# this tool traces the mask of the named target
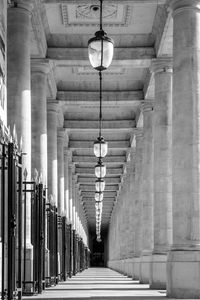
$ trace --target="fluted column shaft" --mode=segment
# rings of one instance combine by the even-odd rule
[[[167,252],[171,243],[172,231],[172,189],[171,159],[171,140],[172,118],[172,64],[171,59],[160,59],[153,62],[152,67],[152,72],[154,72],[155,88],[155,96],[153,124],[154,146],[154,246],[150,274],[150,288],[166,288],[166,266]]]
[[[127,235],[129,228],[129,175],[126,169],[126,173],[124,174],[123,183],[123,194],[122,199],[124,208],[123,217],[123,233],[124,249],[124,253],[123,258],[126,259],[129,257],[128,248],[130,238],[128,234]]]
[[[20,140],[22,136],[22,152],[27,154],[23,156],[22,168],[27,170],[27,176],[25,176],[27,181],[31,181],[31,90],[30,85],[31,83],[30,74],[30,20],[32,7],[31,2],[27,3],[27,1],[17,1],[16,7],[8,8],[7,33],[7,93],[8,123],[12,129],[15,124],[17,134]],[[26,200],[26,218],[25,222],[26,240],[26,256],[25,261],[26,268],[25,275],[25,289],[28,293],[32,291],[32,286],[30,283],[33,279],[33,248],[31,244],[31,197],[30,193],[27,193]]]
[[[28,182],[31,178],[31,93],[30,82],[31,84],[30,75],[30,21],[32,5],[21,2],[17,7],[8,8],[7,40],[7,75],[8,121],[8,125],[11,125],[11,130],[15,124],[18,137],[22,137],[22,151],[27,154],[23,158],[23,169],[27,169],[28,174],[27,178]],[[26,236],[27,244],[31,244],[31,208],[30,199],[27,199],[26,211],[27,215],[26,220]]]
[[[69,164],[69,218],[71,225],[73,221],[73,200],[72,202],[73,196],[73,178],[74,168],[73,164]]]
[[[53,199],[56,206],[58,206],[58,179],[57,158],[57,112],[58,106],[56,102],[47,102],[47,135],[48,155],[48,193],[53,196]]]
[[[149,283],[150,267],[150,260],[153,247],[153,134],[152,127],[153,109],[151,101],[146,101],[143,106],[143,119],[144,135],[143,170],[142,177],[143,181],[142,186],[142,253],[140,269],[140,283]]]
[[[58,181],[58,217],[62,220],[61,218],[65,215],[64,208],[64,145],[65,133],[65,129],[61,128],[57,128],[57,165],[58,169],[57,170],[58,178],[57,183]],[[58,248],[59,266],[58,270],[60,270],[59,274],[60,278],[60,279],[65,277],[65,274],[62,273],[63,269],[62,267],[63,263],[63,254],[64,256],[63,249],[63,240],[62,225],[58,226]]]
[[[64,200],[64,145],[65,133],[65,129],[61,128],[59,128],[57,134],[57,146],[58,164],[58,214],[63,215],[64,215],[65,209]]]
[[[75,207],[76,203],[76,179],[75,175],[73,175],[72,180],[72,226],[75,231],[76,227],[76,205]]]
[[[129,258],[133,258],[134,254],[135,234],[135,230],[136,230],[134,222],[135,202],[134,204],[135,198],[134,200],[135,182],[135,149],[131,148],[130,156],[130,160],[129,160],[127,165],[128,183],[128,212],[129,220],[128,233],[129,237],[128,252],[128,256]]]
[[[200,77],[200,0],[168,0],[172,12],[173,20],[173,89],[172,112],[172,192],[173,214],[173,245],[168,257],[167,270],[167,293],[169,297],[188,298],[200,298],[200,217],[200,186],[199,182],[200,174],[200,117],[200,91],[199,87]]]
[[[65,206],[65,212],[68,224],[70,221],[70,214],[69,197],[69,150],[65,150],[64,153],[64,186],[65,192],[64,196]]]
[[[47,75],[49,71],[49,64],[44,62],[33,62],[31,68],[31,95],[32,99],[31,103],[32,131],[32,173],[34,173],[35,167],[41,175],[42,173],[42,182],[46,187],[47,183],[47,107],[46,103]]]
[[[142,249],[142,213],[141,215],[142,207],[142,169],[143,163],[142,165],[143,153],[143,134],[142,129],[137,129],[135,133],[136,143],[135,165],[135,184],[134,199],[135,197],[134,206],[134,217],[135,235],[134,240],[135,238],[134,247],[134,259],[133,274],[133,278],[135,279],[139,279],[140,273],[140,257]]]

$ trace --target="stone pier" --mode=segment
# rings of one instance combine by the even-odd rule
[[[173,18],[173,85],[172,108],[172,175],[173,231],[172,246],[167,258],[167,293],[168,297],[179,298],[200,298],[200,217],[200,186],[199,182],[200,172],[200,128],[199,124],[200,106],[200,92],[199,85],[200,63],[200,1],[194,0],[172,0],[168,2]]]
[[[171,150],[172,110],[172,59],[158,59],[153,61],[151,69],[154,74],[155,86],[155,96],[153,120],[153,130],[154,152],[153,173],[154,183],[153,181],[154,193],[153,211],[154,219],[154,243],[150,269],[150,287],[158,289],[166,289],[166,266],[167,254],[172,242],[172,190],[171,183],[172,185],[171,168]]]

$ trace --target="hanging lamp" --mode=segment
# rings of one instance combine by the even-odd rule
[[[103,192],[105,188],[105,181],[103,179],[99,178],[95,181],[95,187],[97,192]]]
[[[98,162],[98,163],[95,167],[95,176],[98,178],[104,178],[106,174],[106,165],[103,164],[100,158]]]
[[[110,38],[108,37],[106,32],[103,30],[102,25],[102,21],[103,17],[102,8],[103,0],[100,0],[100,30],[95,33],[95,37],[91,38],[88,42],[88,53],[90,62],[93,68],[99,71],[101,71],[105,70],[109,67],[111,63],[113,58],[114,48],[114,41]]]

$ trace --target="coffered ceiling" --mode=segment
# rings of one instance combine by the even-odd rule
[[[95,230],[94,180],[95,182],[94,167],[97,161],[93,153],[93,142],[98,135],[99,97],[99,81],[98,72],[94,71],[90,65],[87,52],[87,42],[98,29],[99,19],[99,1],[69,0],[35,0],[35,7],[32,19],[32,59],[46,59],[50,62],[52,69],[48,81],[49,85],[48,96],[56,98],[60,106],[64,119],[63,125],[69,135],[69,142],[68,146],[71,151],[80,192],[80,199],[83,203],[90,230]],[[134,146],[133,139],[136,128],[142,126],[141,111],[141,104],[143,100],[153,98],[154,92],[154,82],[149,69],[152,60],[160,56],[172,56],[172,21],[165,8],[165,0],[149,0],[109,1],[105,0],[103,8],[103,28],[115,41],[115,51],[112,64],[109,69],[103,72],[103,135],[108,143],[109,149],[108,154],[104,161],[107,165],[106,186],[103,203],[103,210],[102,229],[107,229],[113,208],[117,200],[130,147]]]

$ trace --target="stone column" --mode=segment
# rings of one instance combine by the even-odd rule
[[[170,0],[168,2],[172,11],[173,21],[173,88],[172,111],[172,182],[173,224],[173,244],[168,256],[167,267],[167,293],[168,297],[179,298],[200,298],[200,211],[200,185],[199,181],[200,175],[200,124],[199,120],[200,112],[200,91],[199,87],[200,77],[200,0]]]
[[[79,189],[78,184],[76,181],[75,188],[75,226],[76,232],[78,235],[79,226],[79,222],[78,218],[79,214]]]
[[[27,1],[17,1],[16,6],[8,9],[7,38],[7,71],[8,111],[8,123],[11,127],[11,132],[15,124],[18,137],[22,139],[22,151],[27,154],[23,156],[23,170],[27,170],[27,175],[26,180],[30,182],[31,176],[31,110],[30,67],[30,20],[32,7],[31,2],[27,3]],[[27,193],[26,202],[26,269],[25,280],[30,283],[25,283],[25,288],[28,292],[32,292],[32,286],[29,281],[33,281],[33,248],[31,244],[31,200],[30,193]]]
[[[42,61],[35,60],[34,63],[32,60],[31,73],[31,99],[32,97],[31,106],[31,114],[32,122],[31,126],[32,130],[32,178],[34,175],[34,169],[37,169],[40,175],[40,177],[44,186],[47,186],[47,110],[46,103],[47,75],[50,69],[49,67],[49,63]],[[47,244],[47,237],[45,240],[45,276],[46,278],[50,276],[50,261],[49,252]],[[45,222],[46,238],[47,236],[47,212],[45,218]]]
[[[58,225],[58,258],[59,266],[58,268],[59,272],[58,272],[60,280],[63,278],[64,274],[62,274],[62,261],[63,255],[62,251],[63,247],[62,238],[62,228],[61,221],[64,214],[64,147],[65,129],[63,128],[58,128],[57,131],[57,160],[58,188],[58,217],[60,221]]]
[[[127,177],[128,185],[127,183],[128,195],[128,229],[127,234],[129,238],[128,241],[128,258],[127,265],[128,263],[127,274],[128,276],[132,277],[133,263],[134,252],[135,236],[135,231],[137,230],[135,227],[135,220],[134,216],[135,212],[135,197],[134,193],[135,189],[135,148],[131,148],[130,151],[129,157],[127,163]]]
[[[67,223],[70,223],[70,214],[69,197],[69,153],[70,155],[69,150],[65,149],[64,152],[64,181],[65,194],[64,198],[65,204],[65,211],[66,215]]]
[[[76,176],[77,175],[73,174],[72,181],[72,226],[73,230],[76,230],[76,205],[75,207],[76,199]]]
[[[117,208],[118,222],[118,231],[117,229],[118,235],[118,262],[119,260],[118,267],[118,271],[119,269],[121,273],[122,271],[121,267],[122,253],[122,242],[121,242],[123,237],[122,236],[122,224],[123,208],[123,201],[121,200],[122,192],[122,187],[120,186],[119,196],[117,204]]]
[[[123,274],[124,274],[124,262],[126,250],[125,232],[126,230],[125,231],[126,226],[127,218],[125,215],[125,204],[126,206],[124,195],[125,195],[125,191],[124,176],[123,179],[122,186],[121,188],[119,201],[120,203],[120,213],[119,217],[120,223],[120,269]]]
[[[31,111],[32,125],[31,123],[32,131],[32,178],[34,173],[35,167],[42,176],[42,183],[47,187],[47,110],[46,103],[47,75],[49,71],[49,63],[41,61],[33,61],[31,68],[31,99],[32,97],[31,106]]]
[[[72,276],[73,272],[73,239],[72,230],[74,229],[73,226],[73,179],[74,169],[74,165],[75,164],[71,163],[69,165],[69,218],[71,225],[71,237],[70,258],[70,264],[71,262],[70,269],[70,277]]]
[[[151,256],[153,248],[153,144],[152,123],[153,111],[152,102],[147,100],[143,105],[143,118],[144,140],[144,150],[143,154],[144,154],[143,160],[142,191],[142,250],[140,268],[140,283],[149,283],[150,270],[150,266]]]
[[[71,162],[69,165],[69,219],[71,224],[72,224],[73,218],[72,213],[73,215],[73,204],[72,200],[73,196],[73,180],[74,166]]]
[[[48,102],[47,103],[47,135],[48,155],[48,193],[53,196],[53,200],[55,203],[56,207],[58,207],[58,180],[57,159],[57,115],[58,105],[56,101],[50,101]]]
[[[138,129],[135,131],[136,143],[135,165],[135,189],[134,196],[135,200],[134,205],[135,210],[134,217],[135,234],[134,251],[134,257],[133,274],[133,278],[138,280],[140,275],[140,258],[142,247],[142,213],[141,215],[142,209],[142,183],[141,185],[142,179],[142,170],[143,162],[142,164],[143,154],[143,133],[142,129]]]
[[[172,201],[171,178],[171,131],[172,123],[171,125],[172,113],[172,63],[171,59],[161,59],[153,61],[151,70],[154,72],[155,88],[155,98],[153,122],[154,150],[154,246],[150,271],[150,287],[158,289],[166,289],[166,268],[167,252],[171,243],[172,233]]]
[[[129,238],[127,234],[128,224],[128,213],[127,215],[128,210],[127,206],[128,204],[127,202],[128,186],[126,169],[124,169],[123,180],[122,186],[122,190],[121,201],[123,202],[122,207],[123,205],[122,213],[122,225],[121,223],[122,229],[122,238],[123,242],[122,247],[122,251],[123,269],[123,273],[126,274],[125,269],[125,264],[128,252],[128,242]]]
[[[64,174],[64,145],[65,133],[65,129],[63,128],[59,128],[57,134],[57,145],[58,163],[58,213],[59,215],[63,215],[64,213]]]

